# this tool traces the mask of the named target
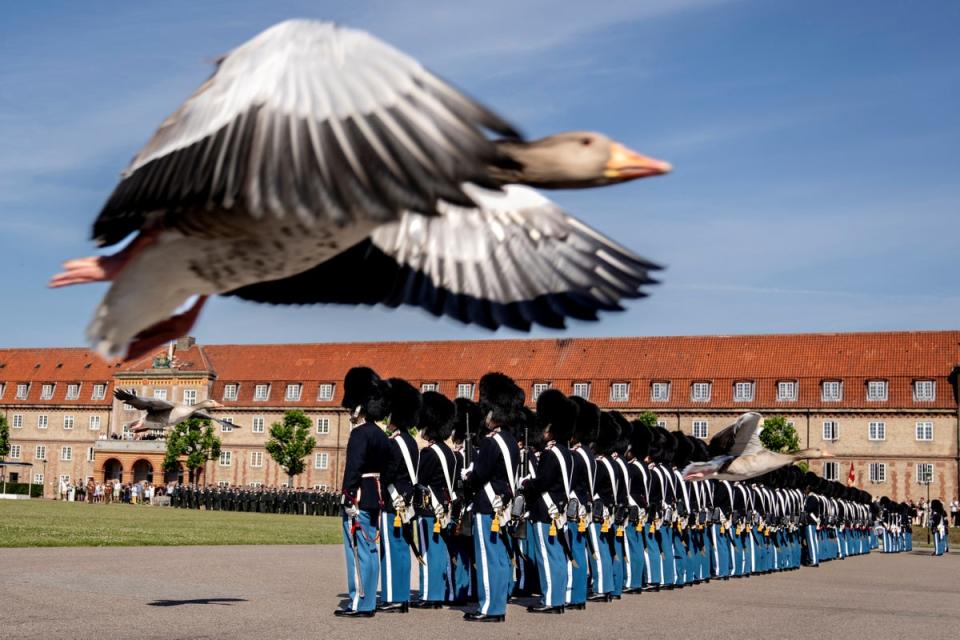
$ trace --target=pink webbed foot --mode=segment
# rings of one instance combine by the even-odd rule
[[[155,324],[136,335],[129,347],[125,359],[127,361],[139,358],[150,353],[154,349],[162,346],[169,342],[187,334],[194,325],[206,301],[209,296],[200,296],[190,308],[182,313]]]
[[[54,276],[49,283],[49,288],[57,288],[72,285],[96,282],[111,281],[122,267],[122,261],[117,260],[115,256],[93,256],[66,261],[63,266],[64,271]]]

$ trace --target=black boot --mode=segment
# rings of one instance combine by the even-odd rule
[[[340,617],[367,618],[371,618],[375,616],[375,611],[360,611],[349,609],[337,609],[334,613],[335,616]]]
[[[558,614],[564,613],[564,605],[559,605],[557,606],[528,606],[527,611],[531,613]]]
[[[397,602],[395,603],[391,603],[379,604],[377,607],[377,611],[388,613],[408,613],[408,602]]]
[[[487,615],[478,611],[474,612],[468,612],[464,614],[463,619],[468,621],[485,622],[504,622],[506,616],[502,615]]]

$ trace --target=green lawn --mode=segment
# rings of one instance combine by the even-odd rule
[[[89,504],[40,500],[18,501],[0,500],[0,547],[189,545],[262,544],[332,544],[341,542],[340,518],[253,513],[212,512],[144,506]]]

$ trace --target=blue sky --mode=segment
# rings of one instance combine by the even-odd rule
[[[90,254],[89,227],[127,162],[159,123],[209,75],[213,59],[272,24],[288,17],[316,17],[370,30],[490,105],[534,137],[571,129],[595,129],[676,166],[673,175],[599,190],[550,194],[564,207],[638,252],[668,266],[652,296],[596,323],[574,323],[566,332],[538,331],[539,336],[663,335],[953,328],[960,316],[960,210],[960,4],[953,2],[793,2],[702,0],[607,1],[603,2],[488,0],[482,3],[422,2],[59,2],[6,3],[0,11],[0,276],[5,304],[0,319],[0,346],[81,345],[86,324],[105,287],[98,285],[51,291],[44,284],[66,258]],[[390,311],[339,307],[281,308],[219,299],[208,305],[194,333],[206,343],[488,338],[492,334],[412,310]],[[495,337],[523,337],[502,330]]]

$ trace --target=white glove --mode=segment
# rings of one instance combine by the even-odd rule
[[[344,511],[345,515],[349,518],[354,518],[359,515],[359,511],[358,507],[354,504],[344,505]]]
[[[406,505],[403,497],[398,495],[392,502],[394,508],[397,513],[399,513],[405,510]]]
[[[495,511],[500,511],[503,507],[503,503],[501,498],[499,495],[495,495],[491,505]]]
[[[472,473],[473,469],[473,462],[469,466],[461,470],[461,479],[465,481],[467,480],[468,476]]]
[[[519,488],[523,488],[530,479],[532,477],[528,475],[522,475],[518,480],[517,485]]]
[[[551,504],[548,508],[548,514],[552,520],[557,520],[560,514],[558,507],[554,504]]]
[[[434,507],[434,512],[436,520],[442,520],[445,515],[446,511],[442,504],[435,504]]]

